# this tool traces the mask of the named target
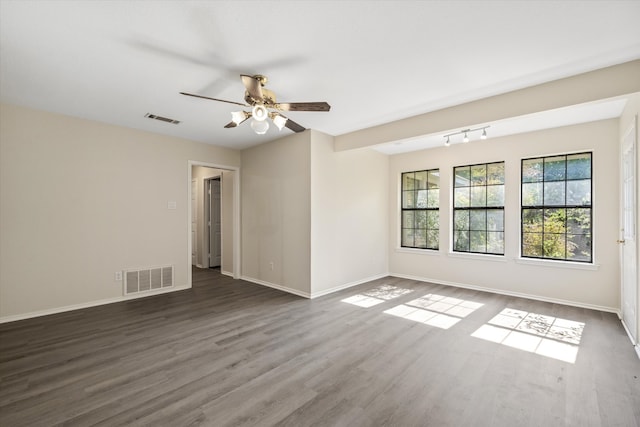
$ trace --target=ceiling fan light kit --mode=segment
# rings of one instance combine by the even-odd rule
[[[470,140],[469,133],[482,130],[482,135],[481,133],[480,139],[485,140],[487,139],[487,134],[486,129],[490,127],[489,125],[485,126],[472,129],[466,129],[451,133],[445,135],[442,137],[446,138],[444,145],[447,147],[451,145],[450,137],[463,134],[464,136],[462,140],[463,143],[468,143]]]
[[[245,94],[244,99],[247,104],[183,92],[179,94],[205,99],[248,107],[252,107],[252,112],[238,111],[231,113],[232,121],[223,127],[228,128],[236,127],[252,116],[251,126],[256,134],[265,134],[269,128],[269,122],[265,119],[270,118],[280,131],[284,126],[295,132],[301,132],[306,129],[297,123],[281,114],[282,111],[309,111],[328,112],[331,108],[329,104],[324,102],[276,103],[275,93],[263,87],[269,79],[262,75],[240,75],[241,79],[245,88]]]

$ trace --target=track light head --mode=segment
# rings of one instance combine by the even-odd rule
[[[465,143],[469,142],[469,138],[466,130],[464,133],[463,142]]]

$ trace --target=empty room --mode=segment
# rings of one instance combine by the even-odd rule
[[[0,0],[0,426],[640,426],[640,287],[638,274],[640,61],[640,1],[122,1]]]

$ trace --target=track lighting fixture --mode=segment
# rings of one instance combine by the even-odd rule
[[[465,129],[455,132],[450,133],[443,136],[446,140],[444,144],[447,148],[451,144],[450,137],[458,135],[464,135],[462,141],[462,142],[466,143],[470,141],[469,133],[482,130],[482,133],[480,137],[483,140],[487,139],[487,134],[486,129],[491,126],[484,126],[482,127]]]

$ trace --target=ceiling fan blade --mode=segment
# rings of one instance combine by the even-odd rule
[[[263,102],[263,96],[261,83],[257,79],[252,76],[246,75],[241,75],[241,78],[244,85],[251,98],[258,102]]]
[[[329,111],[331,107],[327,102],[300,102],[296,103],[284,103],[274,104],[274,108],[284,111]]]
[[[304,127],[299,124],[288,118],[287,117],[287,122],[285,123],[285,127],[286,127],[293,131],[297,133],[306,130]]]
[[[249,106],[246,104],[236,102],[214,98],[209,97],[200,95],[187,93],[183,92],[180,92],[180,94],[193,97],[205,99],[210,100],[227,103],[238,105],[245,107]]]

